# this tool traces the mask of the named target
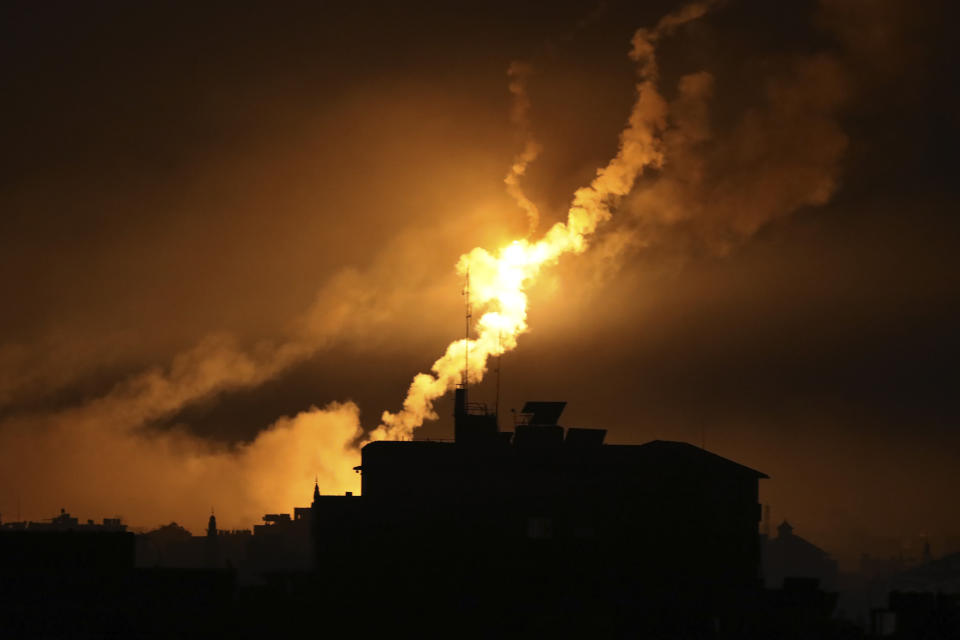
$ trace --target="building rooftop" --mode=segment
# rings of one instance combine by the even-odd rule
[[[453,442],[421,441],[378,441],[367,444],[363,449],[364,465],[390,461],[404,464],[438,466],[459,466],[470,462],[520,460],[530,457],[559,464],[579,464],[588,463],[608,466],[631,465],[648,465],[661,467],[675,465],[678,469],[689,470],[692,463],[711,470],[722,470],[764,479],[770,478],[766,474],[690,444],[682,442],[656,440],[640,445],[624,445],[602,444],[598,446],[579,446],[568,437],[560,446],[520,447],[500,443],[490,447],[463,446]],[[356,469],[363,471],[363,464]]]

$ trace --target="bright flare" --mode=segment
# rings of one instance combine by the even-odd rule
[[[470,273],[471,302],[484,311],[476,323],[476,339],[454,341],[431,368],[433,374],[419,373],[414,377],[401,409],[398,413],[383,412],[381,424],[369,434],[369,441],[382,439],[409,440],[423,421],[437,419],[433,403],[463,380],[464,353],[468,353],[468,382],[475,383],[483,379],[488,358],[516,348],[518,336],[527,330],[527,288],[533,283],[543,267],[555,263],[563,254],[583,252],[587,247],[588,240],[600,224],[610,218],[612,209],[620,198],[627,194],[646,166],[662,166],[661,136],[666,126],[667,105],[657,90],[658,71],[654,55],[657,39],[673,32],[678,26],[702,16],[712,3],[699,1],[664,17],[654,29],[639,29],[634,36],[630,56],[638,68],[637,100],[631,112],[627,126],[621,134],[618,154],[597,175],[590,185],[576,191],[565,222],[555,223],[539,241],[516,240],[493,254],[479,247],[462,256],[457,265],[458,273]],[[512,174],[516,179],[524,172],[515,170]]]

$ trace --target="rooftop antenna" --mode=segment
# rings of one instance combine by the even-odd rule
[[[499,403],[500,395],[501,373],[501,369],[503,353],[502,342],[502,330],[498,334],[498,352],[496,374],[496,389],[494,413],[496,421],[499,425]]]
[[[465,297],[465,366],[463,376],[462,384],[464,391],[464,405],[466,405],[467,397],[468,378],[469,366],[469,350],[470,328],[470,322],[472,315],[470,300],[470,273],[468,267],[466,272],[465,283],[463,294]]]

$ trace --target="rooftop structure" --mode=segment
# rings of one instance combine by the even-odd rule
[[[455,393],[454,441],[376,441],[362,449],[362,497],[324,497],[314,502],[316,564],[320,574],[342,572],[344,555],[354,558],[349,569],[361,580],[391,593],[415,592],[427,583],[433,596],[444,598],[448,591],[477,603],[490,603],[490,597],[522,599],[577,598],[582,589],[596,589],[584,601],[594,602],[605,592],[611,598],[645,598],[646,606],[688,600],[694,593],[700,617],[725,609],[731,594],[755,591],[761,586],[758,484],[765,474],[690,444],[658,440],[639,445],[604,444],[606,433],[603,429],[566,428],[559,424],[565,402],[527,402],[512,431],[500,431],[495,415],[467,402],[464,388]],[[480,585],[499,585],[492,593]]]

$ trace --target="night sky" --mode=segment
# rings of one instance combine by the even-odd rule
[[[212,505],[225,526],[248,527],[262,514],[308,504],[315,474],[324,492],[355,490],[356,442],[401,404],[413,375],[428,368],[465,329],[458,256],[477,246],[494,250],[517,238],[536,238],[565,216],[573,194],[614,156],[636,96],[637,66],[628,56],[634,31],[683,6],[677,2],[482,3],[6,2],[0,10],[0,141],[0,513],[4,520],[49,518],[62,506],[84,519],[120,514],[135,527],[177,521],[198,532]],[[501,427],[526,399],[568,400],[564,425],[608,428],[607,442],[688,441],[765,472],[760,499],[809,538],[844,558],[928,534],[936,553],[960,547],[960,516],[950,498],[960,483],[958,185],[957,12],[952,3],[880,0],[780,2],[729,0],[657,41],[658,88],[669,108],[661,166],[647,168],[579,255],[565,255],[529,286],[529,328],[502,361]],[[503,181],[528,139],[541,146],[519,183],[541,214],[535,231]],[[449,396],[415,437],[452,438]],[[507,69],[523,62],[529,109],[519,123]],[[472,399],[494,402],[494,377],[489,374]]]

